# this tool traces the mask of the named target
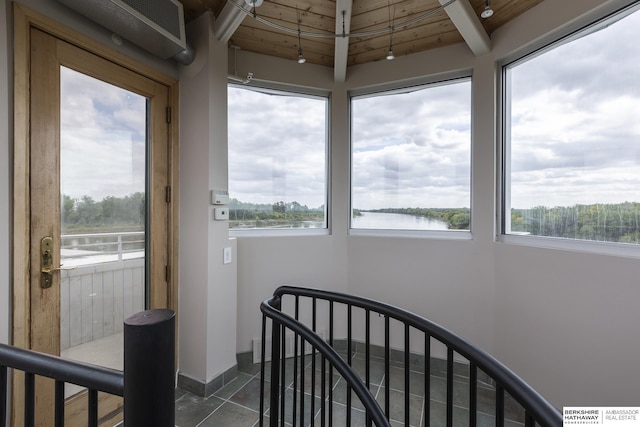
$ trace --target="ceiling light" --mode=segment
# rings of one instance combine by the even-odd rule
[[[263,0],[245,0],[245,3],[250,7],[256,8],[261,6],[263,4]]]
[[[489,3],[489,0],[486,0],[486,4],[484,9],[481,14],[481,17],[485,19],[489,18],[490,17],[494,14],[494,12],[491,7]]]
[[[391,48],[388,52],[388,53],[386,57],[387,60],[393,60],[395,57],[393,52]]]
[[[297,60],[299,64],[302,64],[306,62],[306,60],[302,54],[301,50],[300,49],[298,56],[298,60]]]

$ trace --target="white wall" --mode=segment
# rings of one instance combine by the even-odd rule
[[[493,34],[491,53],[475,58],[464,44],[415,55],[349,68],[346,84],[335,87],[322,70],[242,52],[238,57],[240,75],[252,70],[256,77],[332,90],[332,212],[334,224],[330,237],[239,238],[238,305],[238,352],[250,350],[251,338],[259,336],[258,304],[280,284],[285,283],[340,290],[389,302],[428,317],[488,350],[533,384],[558,407],[569,405],[636,405],[640,389],[640,375],[632,363],[640,352],[638,301],[640,297],[640,263],[635,259],[514,246],[496,242],[496,62],[568,25],[587,21],[586,15],[596,15],[630,1],[576,0],[547,0]],[[443,240],[347,236],[349,143],[348,116],[345,90],[466,69],[473,71],[472,168],[472,214],[473,240]]]
[[[210,203],[210,189],[224,190],[228,189],[227,166],[227,109],[226,74],[227,48],[216,40],[211,29],[212,18],[207,13],[189,25],[189,34],[196,47],[196,59],[192,65],[180,69],[180,216],[179,347],[180,351],[179,370],[181,374],[202,384],[208,383],[235,365],[236,331],[237,265],[235,260],[230,264],[223,264],[223,247],[232,247],[233,257],[237,259],[235,241],[228,238],[228,221],[213,221],[213,207]]]
[[[10,26],[6,0],[0,0],[0,343],[8,343],[10,336],[10,303],[11,263],[10,240],[10,211],[11,207],[10,188],[11,178],[10,159],[12,158],[9,141],[12,133],[12,124],[10,103],[12,99],[9,95],[10,86],[9,75],[9,68],[12,63],[9,59],[10,51],[8,47]]]

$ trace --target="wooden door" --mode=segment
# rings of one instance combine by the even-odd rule
[[[109,353],[112,360],[104,363],[115,369],[122,356],[122,320],[132,313],[149,308],[167,308],[170,295],[168,287],[169,245],[169,129],[167,119],[170,91],[168,87],[37,29],[30,29],[30,158],[29,162],[30,198],[29,242],[30,248],[30,349],[99,364],[103,364],[101,357]],[[52,425],[53,386],[51,381],[42,379],[36,386],[36,426]],[[68,426],[86,426],[86,392],[69,388],[65,413]],[[99,409],[102,425],[114,425],[121,417],[122,400],[101,395]]]

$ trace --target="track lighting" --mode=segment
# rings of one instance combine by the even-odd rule
[[[490,5],[490,1],[488,0],[486,0],[485,8],[484,9],[481,14],[481,17],[485,19],[486,19],[492,16],[494,13]]]
[[[306,60],[303,55],[301,44],[301,26],[300,28],[301,22],[300,17],[300,13],[297,7],[296,8],[298,24],[298,60],[297,60],[299,64],[302,64],[306,62]]]
[[[389,49],[388,53],[386,57],[387,60],[393,60],[395,57],[392,49]]]
[[[389,26],[390,30],[389,35],[389,47],[388,52],[386,58],[388,60],[392,60],[395,58],[392,47],[393,43],[393,33],[394,29],[395,13],[395,5],[394,7],[393,14],[393,18],[391,14],[390,0],[388,2],[389,22]]]
[[[302,50],[300,47],[298,50],[298,60],[297,60],[299,64],[302,64],[306,62],[306,60],[303,55]]]

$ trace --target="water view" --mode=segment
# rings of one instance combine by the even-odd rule
[[[351,224],[351,228],[362,229],[376,229],[399,230],[448,230],[446,222],[432,219],[420,216],[392,213],[368,212],[361,212],[360,216],[352,217]]]

